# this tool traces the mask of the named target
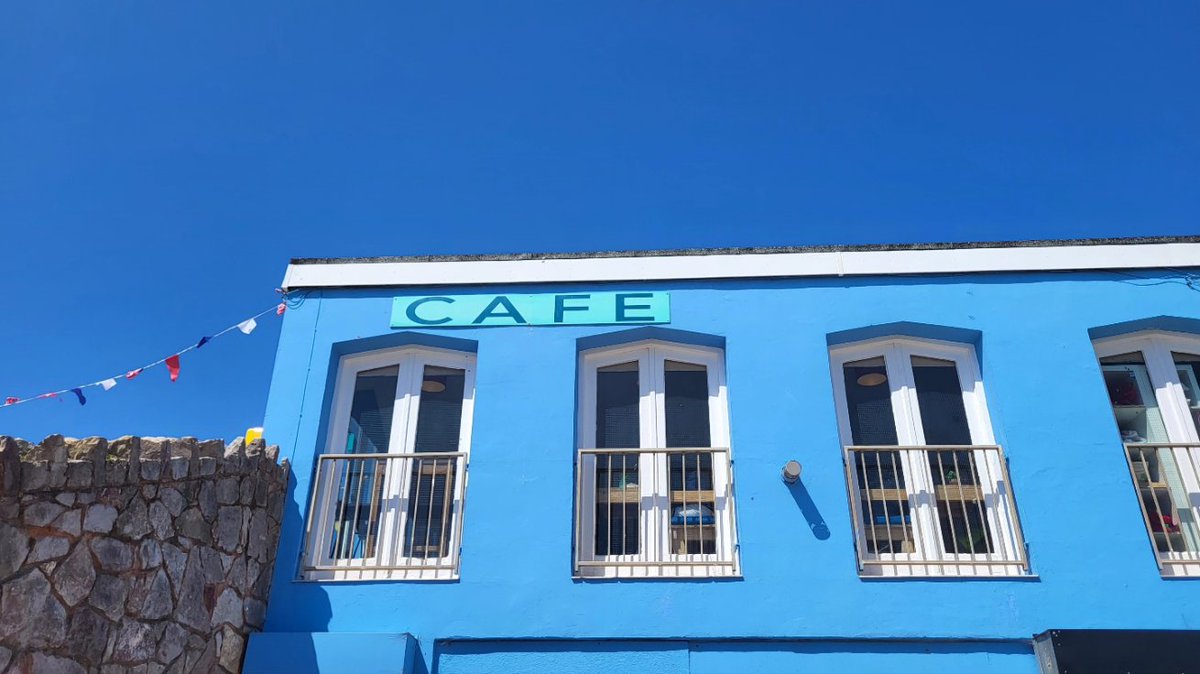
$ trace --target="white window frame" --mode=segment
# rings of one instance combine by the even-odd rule
[[[1005,577],[1029,575],[1023,539],[1000,447],[996,444],[974,346],[953,342],[897,336],[890,336],[830,347],[831,372],[844,462],[850,467],[855,464],[848,448],[854,445],[842,368],[848,363],[882,357],[885,364],[898,446],[926,446],[911,363],[914,356],[954,362],[958,376],[972,445],[981,447],[972,454],[980,473],[987,525],[997,549],[988,554],[952,553],[944,551],[933,490],[934,482],[926,452],[900,452],[900,463],[909,493],[908,503],[915,539],[918,530],[932,533],[915,540],[914,552],[870,553],[858,503],[859,483],[857,471],[847,471],[851,476],[847,485],[853,527],[860,560],[860,576],[907,576]]]
[[[314,532],[324,530],[323,519],[328,517],[333,504],[322,502],[325,495],[316,492],[321,486],[314,481],[309,517],[306,526],[303,578],[309,580],[452,580],[458,579],[475,395],[475,354],[437,348],[408,346],[343,356],[339,361],[325,446],[322,454],[342,454],[346,445],[352,403],[358,375],[362,372],[392,366],[399,366],[388,454],[412,453],[416,437],[422,383],[426,365],[464,370],[464,395],[458,448],[464,455],[457,461],[450,507],[448,555],[436,558],[403,556],[403,542],[397,532],[404,532],[411,509],[409,493],[411,480],[410,459],[390,459],[383,491],[376,556],[368,558],[333,561],[324,541],[316,541]]]
[[[1200,356],[1200,336],[1164,331],[1140,331],[1140,332],[1095,340],[1093,344],[1098,359],[1140,351],[1145,363],[1147,372],[1170,444],[1189,445],[1170,448],[1194,513],[1200,502],[1200,436],[1197,432],[1173,356],[1176,351]],[[1200,563],[1188,563],[1177,553],[1163,553],[1158,550],[1151,533],[1147,530],[1147,536],[1163,577],[1200,577]],[[1135,494],[1141,508],[1140,495]],[[1135,481],[1134,490],[1140,488]]]
[[[664,366],[667,360],[705,366],[708,378],[710,439],[711,447],[722,449],[727,460],[714,453],[712,463],[717,539],[717,553],[677,555],[669,550],[670,494],[666,454],[639,454],[640,522],[638,555],[595,555],[595,507],[588,495],[595,494],[596,457],[581,455],[579,463],[575,551],[577,562],[615,562],[624,566],[588,566],[585,572],[576,564],[576,577],[590,578],[738,577],[741,573],[737,538],[728,406],[723,349],[679,344],[657,340],[647,340],[629,344],[582,351],[579,360],[579,403],[577,435],[580,450],[595,448],[597,373],[599,368],[637,361],[639,376],[639,404],[640,448],[666,449]]]

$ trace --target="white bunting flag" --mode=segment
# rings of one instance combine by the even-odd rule
[[[105,392],[115,388],[122,377],[131,381],[147,368],[165,365],[169,373],[171,381],[177,381],[180,371],[180,356],[193,350],[201,348],[215,338],[230,332],[235,328],[245,335],[250,335],[257,327],[257,319],[271,312],[281,316],[286,309],[287,294],[283,293],[284,301],[241,322],[217,332],[210,332],[191,345],[165,358],[131,370],[122,375],[73,387],[24,398],[12,396],[0,396],[0,409],[36,400],[57,399],[61,402],[67,393],[74,394],[82,406],[86,404],[85,390],[91,387],[100,386]]]

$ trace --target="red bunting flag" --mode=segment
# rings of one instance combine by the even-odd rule
[[[222,331],[203,336],[197,343],[167,358],[136,369],[130,370],[123,375],[125,379],[132,380],[139,376],[147,367],[152,367],[164,362],[169,372],[170,381],[174,382],[178,380],[181,366],[181,354],[192,349],[199,349],[216,337],[223,335],[235,328],[249,336],[257,327],[257,319],[270,313],[272,309],[267,309],[243,321]],[[2,398],[1,408],[36,399],[56,398],[62,403],[63,397],[59,394],[74,393],[81,405],[86,404],[85,387],[98,386],[107,392],[117,385],[119,376],[55,392],[41,394],[32,398],[24,399],[12,396]],[[288,293],[282,290],[277,290],[285,299],[272,308],[277,316],[282,316],[287,308],[286,300]]]
[[[178,379],[180,371],[180,358],[178,354],[166,358],[165,363],[169,371],[170,380],[174,382]]]

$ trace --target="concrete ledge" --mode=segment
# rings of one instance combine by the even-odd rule
[[[407,674],[411,671],[417,647],[416,639],[407,633],[261,632],[250,636],[242,671],[246,674],[299,674],[319,672],[323,674]]]

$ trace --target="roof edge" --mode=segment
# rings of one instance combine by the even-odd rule
[[[951,242],[763,247],[742,247],[628,250],[620,251],[517,253],[350,257],[300,257],[289,260],[291,265],[405,263],[440,262],[471,262],[666,257],[679,257],[717,255],[759,255],[801,253],[927,251],[940,250],[1006,248],[1070,247],[1112,245],[1137,245],[1183,243],[1200,243],[1200,235],[1021,240],[968,242]]]

